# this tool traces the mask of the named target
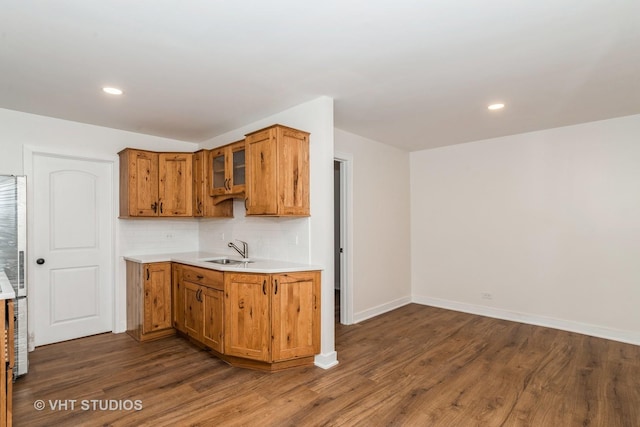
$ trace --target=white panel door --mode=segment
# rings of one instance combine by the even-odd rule
[[[113,325],[113,239],[112,235],[113,211],[113,163],[38,154],[33,155],[33,243],[31,272],[33,273],[30,299],[35,303],[34,340],[36,346],[112,331]]]

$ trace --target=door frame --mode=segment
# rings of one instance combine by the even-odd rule
[[[119,243],[117,239],[116,226],[117,210],[118,204],[117,194],[114,190],[118,187],[119,174],[114,173],[115,157],[98,157],[80,156],[67,152],[33,146],[23,145],[23,171],[27,178],[27,242],[28,248],[33,248],[35,244],[35,236],[28,231],[34,229],[34,214],[33,209],[35,205],[33,181],[34,173],[33,161],[35,155],[63,158],[74,160],[98,162],[109,164],[111,171],[111,178],[110,182],[111,190],[111,213],[109,222],[111,237],[110,259],[112,270],[109,286],[109,291],[111,295],[111,306],[112,313],[111,332],[117,332],[118,320],[121,314],[117,302],[121,296],[119,290],[115,285],[116,279],[119,275],[119,269],[116,263],[116,249]],[[28,303],[27,323],[28,335],[28,351],[32,352],[35,348],[35,306],[33,300],[38,297],[33,280],[33,275],[27,275],[27,296],[32,302]],[[35,263],[36,253],[29,249],[27,257],[27,269]]]
[[[340,265],[340,323],[346,325],[350,325],[354,323],[353,297],[353,252],[352,248],[353,236],[353,155],[348,153],[340,152],[335,151],[334,154],[334,160],[340,164],[340,238],[341,242],[335,242],[343,248]]]

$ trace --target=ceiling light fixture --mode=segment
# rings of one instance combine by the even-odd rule
[[[501,103],[495,103],[497,104],[492,104],[488,106],[488,109],[491,110],[499,110],[503,108],[504,108],[505,105]]]
[[[123,93],[124,92],[120,89],[112,87],[103,87],[102,90],[106,93],[113,95],[122,95]]]

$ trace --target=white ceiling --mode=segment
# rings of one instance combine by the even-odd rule
[[[415,150],[640,113],[640,0],[393,0],[228,0],[0,0],[0,107],[59,118],[195,142],[205,140],[324,94],[335,99],[335,127],[405,149]],[[127,93],[118,99],[100,92],[101,86],[120,86]],[[500,100],[508,106],[502,111],[489,112],[485,106]]]

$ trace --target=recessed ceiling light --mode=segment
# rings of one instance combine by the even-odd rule
[[[112,87],[103,87],[102,90],[106,93],[113,95],[122,95],[123,93],[124,92],[120,89]]]
[[[498,110],[504,108],[505,105],[501,103],[495,103],[497,104],[492,104],[488,106],[488,109],[491,110]]]

